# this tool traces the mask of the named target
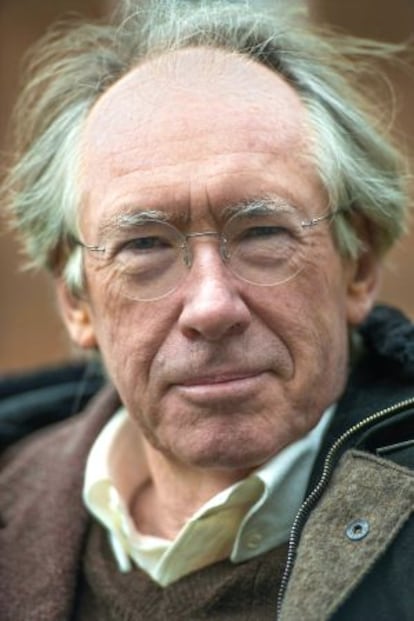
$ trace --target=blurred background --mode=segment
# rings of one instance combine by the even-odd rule
[[[21,370],[58,363],[76,355],[66,337],[56,311],[52,286],[46,275],[20,271],[22,262],[16,241],[11,234],[0,231],[0,373]],[[74,14],[95,18],[107,15],[117,3],[111,0],[8,0],[0,1],[0,150],[3,167],[9,147],[8,121],[19,84],[19,68],[22,56],[30,45],[44,33],[50,24],[65,15]],[[414,0],[306,0],[311,18],[319,23],[327,23],[346,33],[391,42],[405,41],[414,35]],[[414,65],[411,70],[388,65],[379,68],[386,76],[394,91],[394,102],[387,87],[379,88],[378,99],[385,109],[389,106],[389,118],[393,120],[393,128],[398,141],[414,161]],[[414,277],[412,271],[414,259],[414,229],[392,253],[387,265],[381,292],[381,300],[398,306],[414,319]]]

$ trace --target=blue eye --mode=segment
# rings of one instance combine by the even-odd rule
[[[146,236],[142,237],[134,238],[122,244],[120,251],[143,251],[158,250],[164,248],[171,246],[170,245],[167,240],[157,236]]]
[[[242,239],[267,238],[276,236],[287,235],[291,235],[290,231],[286,228],[278,226],[258,226],[249,228],[244,231],[241,236]]]

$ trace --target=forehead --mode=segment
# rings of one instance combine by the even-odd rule
[[[234,124],[244,123],[247,131],[254,123],[255,130],[268,129],[269,121],[274,122],[274,132],[280,140],[293,138],[300,126],[304,129],[306,121],[304,108],[296,93],[281,76],[249,58],[221,50],[200,48],[181,50],[147,62],[133,69],[102,96],[92,110],[87,121],[85,133],[86,141],[98,140],[97,146],[106,151],[118,146],[119,137],[133,141],[145,135],[154,138],[158,136],[182,136],[182,131],[198,114],[200,126],[205,120],[212,126],[220,126],[220,115],[225,109],[231,113],[236,113]],[[134,127],[140,133],[130,132]],[[226,115],[225,123],[229,122],[230,117]],[[266,119],[260,116],[264,111]],[[102,128],[107,129],[102,136]]]
[[[147,62],[133,69],[100,98],[89,115],[83,132],[80,182],[85,204],[93,203],[96,209],[105,210],[105,203],[137,202],[139,207],[154,208],[152,203],[191,194],[195,200],[198,193],[215,192],[215,185],[226,195],[226,182],[236,177],[245,177],[247,194],[253,181],[249,175],[275,178],[274,166],[278,163],[286,168],[287,160],[295,160],[301,172],[306,175],[310,167],[308,155],[310,150],[311,136],[304,107],[297,94],[284,78],[249,58],[219,50],[198,48],[178,51]]]

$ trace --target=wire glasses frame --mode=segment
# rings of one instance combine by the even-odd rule
[[[305,255],[309,250],[306,244],[307,233],[323,222],[331,221],[338,212],[331,211],[309,220],[302,220],[297,212],[291,210],[279,211],[265,210],[257,213],[236,214],[226,222],[221,232],[210,230],[184,233],[166,221],[155,219],[142,219],[124,229],[120,227],[118,236],[104,245],[88,245],[74,236],[71,241],[101,260],[105,260],[117,269],[114,280],[118,285],[119,294],[138,301],[154,301],[169,295],[182,284],[193,263],[193,252],[189,241],[204,238],[218,240],[221,259],[233,274],[241,280],[258,286],[276,286],[294,278],[305,266]]]

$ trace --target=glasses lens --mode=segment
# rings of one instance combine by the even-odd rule
[[[226,242],[226,257],[230,268],[240,278],[251,283],[263,285],[274,285],[288,280],[297,274],[303,265],[304,235],[299,216],[288,211],[277,211],[265,214],[255,213],[249,213],[245,215],[237,215],[230,219],[223,232]]]
[[[306,244],[305,226],[299,214],[288,209],[266,210],[238,214],[229,220],[223,229],[221,251],[222,257],[232,272],[242,280],[258,285],[267,286],[279,284],[292,278],[299,273],[305,264]],[[159,299],[172,292],[184,279],[191,264],[191,258],[187,256],[186,236],[168,223],[160,221],[152,221],[120,229],[117,238],[105,244],[107,258],[111,261],[116,273],[112,283],[123,296],[133,299],[146,301]],[[203,233],[190,233],[188,237],[196,237],[217,235],[209,230]]]
[[[155,221],[138,225],[123,233],[121,238],[114,243],[111,253],[113,262],[118,272],[120,292],[127,297],[140,300],[153,300],[164,296],[171,292],[179,283],[186,271],[185,265],[180,256],[183,240],[179,232],[167,223]]]

